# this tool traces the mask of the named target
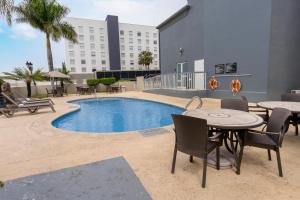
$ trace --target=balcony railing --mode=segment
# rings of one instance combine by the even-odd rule
[[[188,90],[206,90],[206,73],[202,72],[186,72],[188,73],[183,73],[165,74],[154,76],[155,77],[146,78],[144,84],[145,90],[160,89],[167,89]]]

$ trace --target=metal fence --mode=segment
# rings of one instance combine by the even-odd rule
[[[158,75],[153,77],[147,78],[144,80],[144,84],[145,90],[158,89],[171,89],[192,90],[206,90],[206,73],[202,72],[188,72],[186,73],[182,73],[166,74]]]

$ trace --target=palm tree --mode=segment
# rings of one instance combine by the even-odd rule
[[[15,68],[12,73],[6,72],[2,73],[6,76],[1,78],[13,80],[21,80],[25,81],[27,88],[27,95],[29,99],[31,96],[31,83],[34,81],[43,81],[47,80],[47,75],[44,73],[39,69],[36,69],[38,70],[32,72],[28,69],[24,67],[25,68]]]
[[[7,22],[10,26],[12,21],[11,18],[12,20],[12,16],[14,1],[12,0],[0,0],[0,17],[5,17],[7,21]]]
[[[149,51],[143,51],[139,54],[138,58],[139,60],[139,64],[147,67],[146,68],[148,71],[149,69],[149,65],[153,63],[153,56],[151,52]]]
[[[75,43],[77,43],[77,34],[74,29],[72,25],[67,22],[63,21],[63,18],[66,17],[69,12],[68,8],[64,6],[59,4],[56,0],[24,0],[19,6],[15,7],[15,11],[17,15],[16,22],[19,23],[25,23],[29,24],[34,28],[39,30],[44,33],[45,33],[46,37],[47,56],[48,62],[49,71],[54,71],[53,63],[53,59],[51,47],[51,43],[50,38],[55,41],[59,41],[62,37]]]

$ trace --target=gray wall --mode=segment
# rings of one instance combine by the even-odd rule
[[[119,27],[118,16],[116,16],[108,15],[106,19],[107,23],[108,38],[109,54],[110,66],[110,70],[119,70],[121,69],[120,58],[120,53],[119,34]]]
[[[291,89],[300,89],[300,55],[300,0],[273,0],[272,13],[272,32],[271,36],[272,42],[270,48],[270,62],[268,70],[268,97],[271,99],[279,99],[281,94],[285,93],[290,92]]]
[[[267,71],[269,52],[270,31],[271,11],[271,0],[222,0],[205,0],[204,9],[205,16],[204,27],[205,32],[204,47],[205,69],[208,79],[214,74],[215,70],[214,66],[217,64],[224,64],[234,62],[238,62],[237,74],[252,74],[252,76],[238,77],[242,84],[242,91],[240,94],[245,95],[252,100],[265,98],[267,90]],[[221,86],[217,90],[210,92],[210,96],[215,97],[228,97],[233,96],[229,86],[230,82],[235,77],[221,77],[217,78]]]
[[[178,17],[160,29],[160,64],[162,73],[175,73],[176,64],[180,62],[188,62],[186,71],[194,71],[194,60],[203,59],[204,54],[203,49],[203,0],[194,0],[190,2],[191,7],[189,11],[183,13]],[[184,48],[184,53],[180,57],[179,48]]]

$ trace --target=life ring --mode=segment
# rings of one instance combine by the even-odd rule
[[[233,94],[237,94],[241,89],[241,85],[242,86],[240,81],[237,79],[233,79],[230,84],[230,88]]]
[[[209,81],[208,83],[210,88],[212,89],[210,90],[215,90],[218,86],[218,82],[215,77],[212,77]]]

